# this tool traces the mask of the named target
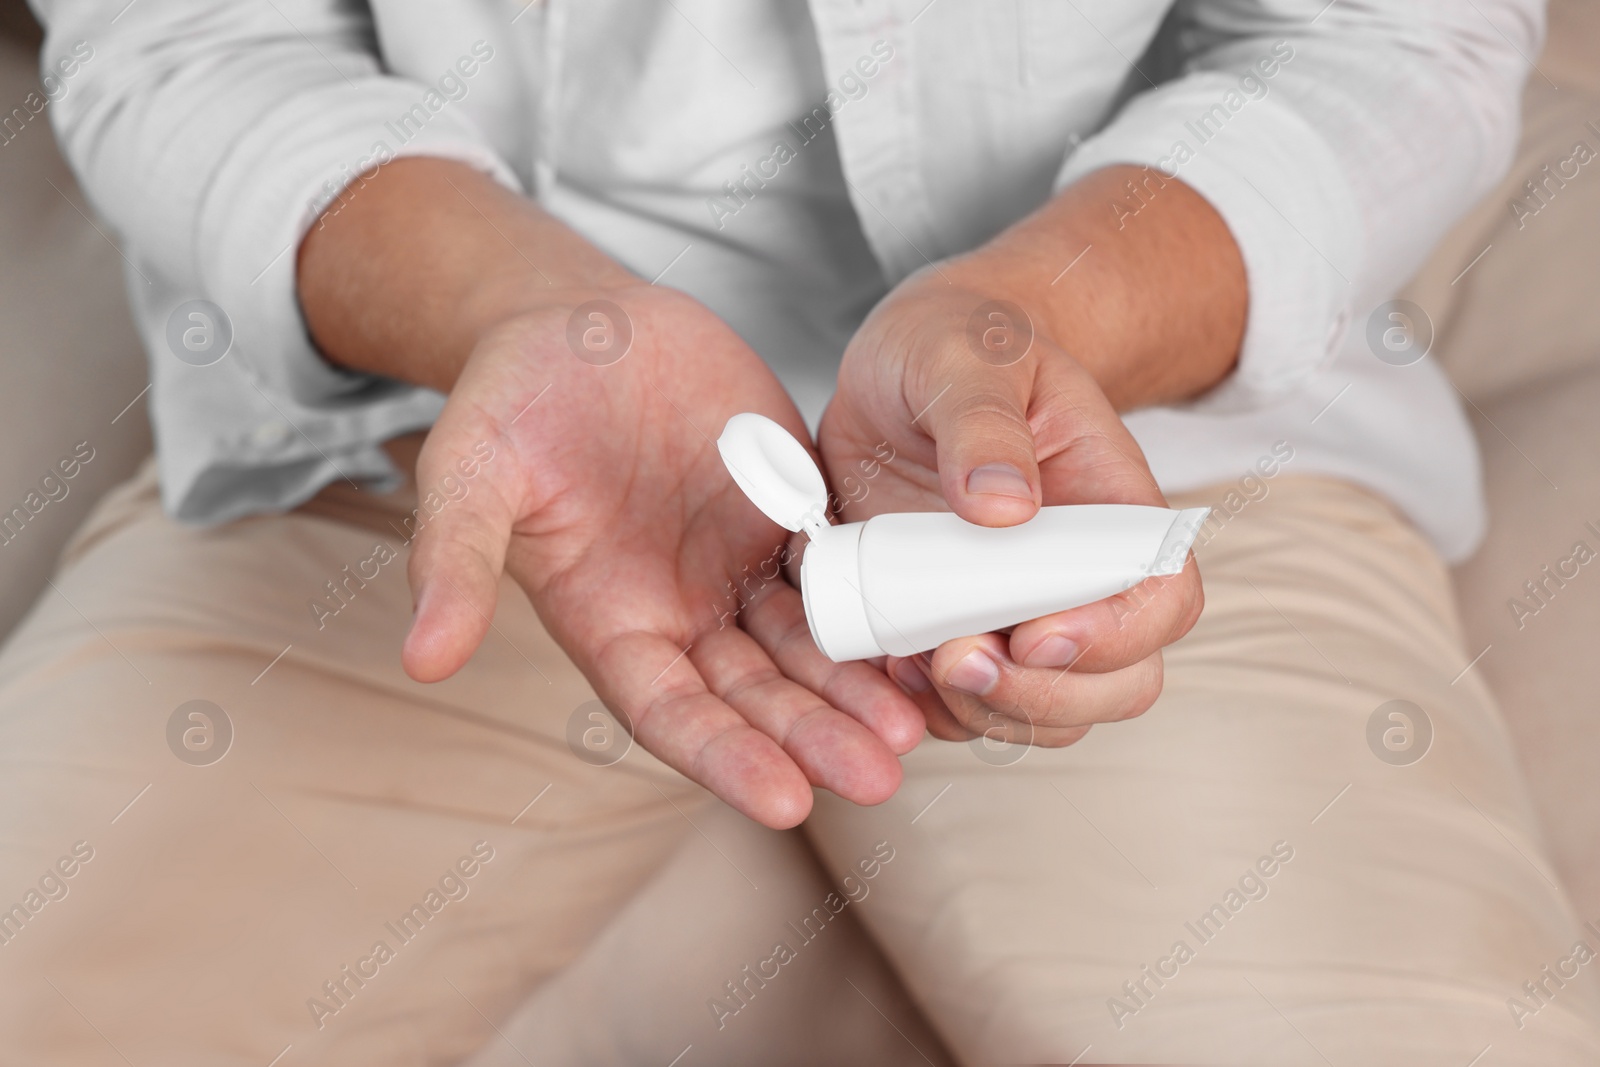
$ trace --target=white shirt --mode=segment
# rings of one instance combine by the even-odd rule
[[[839,356],[857,322],[888,287],[928,262],[974,247],[1087,171],[1118,161],[1163,168],[1203,194],[1228,223],[1246,262],[1251,302],[1239,367],[1190,406],[1133,413],[1127,420],[1167,492],[1238,481],[1287,441],[1294,471],[1344,476],[1389,496],[1454,560],[1472,549],[1484,525],[1476,449],[1451,387],[1431,360],[1396,368],[1369,349],[1366,322],[1454,219],[1501,176],[1515,143],[1519,89],[1543,31],[1538,0],[1020,0],[1006,5],[973,0],[585,0],[370,0],[34,0],[48,27],[47,68],[84,40],[94,47],[51,110],[69,159],[126,253],[131,299],[152,360],[152,407],[166,508],[183,521],[212,522],[295,505],[337,477],[383,481],[395,474],[377,443],[431,423],[443,401],[432,392],[333,368],[312,347],[294,296],[294,248],[336,191],[391,157],[424,154],[460,159],[527,193],[640,275],[690,292],[723,316],[773,366],[813,423],[830,395]],[[219,305],[232,329],[231,349],[210,366],[174,355],[180,344],[196,298]]]

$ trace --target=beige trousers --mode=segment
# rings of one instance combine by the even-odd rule
[[[164,519],[149,470],[108,498],[68,550],[53,585],[0,658],[0,1064],[163,1065],[859,1064],[1216,1062],[1278,1064],[1592,1064],[1600,1061],[1599,929],[1572,915],[1545,855],[1494,704],[1466,662],[1442,565],[1417,533],[1376,497],[1337,481],[1281,475],[1209,533],[1199,551],[1209,604],[1195,631],[1168,651],[1165,694],[1149,713],[1056,751],[928,741],[905,759],[906,784],[890,803],[862,810],[823,793],[803,832],[776,833],[748,824],[621,736],[518,591],[507,584],[489,640],[460,676],[432,687],[409,682],[397,663],[410,605],[399,516],[407,500],[334,489],[303,510],[200,532]],[[1174,505],[1225,502],[1225,486]]]

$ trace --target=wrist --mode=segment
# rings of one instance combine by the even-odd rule
[[[305,237],[297,254],[297,290],[310,333],[329,362],[448,392],[474,349],[503,324],[562,306],[575,307],[596,293],[641,284],[632,274],[526,198],[462,163],[420,156],[393,161],[336,212],[331,210]]]
[[[1118,410],[1191,398],[1219,382],[1234,366],[1243,335],[1248,297],[1242,257],[1224,221],[1201,196],[1182,182],[1129,166],[1113,166],[1086,176],[1034,213],[976,249],[940,265],[927,284],[949,283],[990,300],[1010,301],[1024,310],[1035,332],[1072,356],[1088,370]],[[1128,182],[1162,183],[1134,215],[1128,210]]]
[[[636,362],[654,359],[662,352],[661,339],[669,339],[668,350],[677,345],[698,346],[704,358],[711,360],[731,334],[713,312],[682,291],[650,284],[632,275],[618,274],[588,283],[507,290],[502,296],[480,295],[463,317],[472,322],[473,340],[462,366],[473,361],[492,363],[509,357],[549,381],[567,376],[590,377],[595,367],[606,367],[627,357]],[[673,367],[673,375],[682,376],[683,368]]]
[[[620,304],[630,299],[629,294],[646,283],[618,267],[613,271],[597,272],[589,278],[565,277],[559,286],[552,279],[534,274],[485,279],[463,287],[458,302],[459,328],[474,348],[492,335],[502,332],[508,324],[568,315],[581,305],[596,300],[607,300]]]

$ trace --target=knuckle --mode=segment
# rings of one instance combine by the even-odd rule
[[[1079,681],[1071,668],[1050,669],[1049,673],[1056,676],[1054,682],[1042,692],[1036,706],[1042,709],[1042,714],[1036,716],[1038,725],[1051,728],[1066,728],[1080,725],[1081,715],[1075,713],[1078,702],[1074,691]]]
[[[966,391],[956,399],[950,418],[950,428],[957,433],[982,431],[988,445],[1012,445],[1032,449],[1032,434],[1015,398],[999,390],[980,385]],[[991,440],[1000,435],[1000,441]]]
[[[1204,586],[1196,569],[1193,580],[1189,588],[1185,603],[1185,611],[1173,636],[1174,640],[1188,633],[1198,621],[1203,611],[1205,603],[1205,595]]]
[[[1162,655],[1158,652],[1133,669],[1138,672],[1119,719],[1121,721],[1139,717],[1151,708],[1160,696],[1164,685],[1164,665]]]

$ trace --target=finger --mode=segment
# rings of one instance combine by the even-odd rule
[[[1144,713],[1160,694],[1163,678],[1162,661],[1159,651],[1120,671],[1084,674],[1073,670],[1022,667],[1009,658],[1003,636],[989,634],[945,643],[933,654],[930,675],[957,719],[970,730],[983,731],[990,711],[1038,729],[1072,728],[1127,719]]]
[[[487,634],[496,607],[499,581],[515,516],[513,505],[497,489],[493,472],[485,468],[470,492],[453,500],[446,490],[461,482],[458,465],[472,455],[475,444],[498,437],[492,432],[478,436],[468,424],[442,420],[429,435],[417,462],[418,507],[407,523],[413,535],[408,573],[415,604],[415,616],[402,650],[402,663],[409,676],[424,683],[446,678],[462,667]]]
[[[913,750],[922,737],[926,726],[920,708],[881,671],[865,662],[836,663],[824,656],[812,638],[800,594],[785,582],[770,583],[746,609],[741,619],[742,625],[768,655],[782,673],[865,726],[898,756]]]
[[[1065,353],[1042,342],[1037,388],[1040,400],[1032,416],[1045,505],[1081,503],[1123,503],[1166,507],[1166,502],[1148,466],[1146,458],[1114,407],[1088,371]]]
[[[811,782],[858,804],[871,805],[887,800],[900,785],[902,771],[897,757],[884,742],[856,720],[844,714],[809,689],[783,676],[772,660],[749,634],[732,627],[700,635],[688,654],[709,688],[758,730],[775,740]]]
[[[908,688],[918,685],[912,675],[921,677],[921,688],[914,689],[927,717],[928,732],[943,741],[970,742],[981,736],[986,744],[1003,742],[1044,747],[1063,747],[1074,743],[1088,733],[1088,726],[1062,728],[1042,726],[1006,715],[984,705],[980,699],[949,690],[936,690],[926,676],[928,657],[894,660],[891,666],[898,678],[904,675]],[[952,712],[946,702],[963,703],[965,717],[974,724],[970,728]]]
[[[1011,631],[1008,653],[1013,661],[1029,668],[1071,668],[1076,672],[1100,673],[1120,670],[1142,661],[1188,632],[1202,612],[1204,597],[1197,563],[1191,555],[1179,575],[1151,577],[1128,590],[1096,602],[1020,624]]]
[[[889,657],[886,662],[886,672],[922,712],[927,732],[938,739],[948,741],[968,741],[974,736],[951,712],[927,676],[928,658],[925,654],[910,658]]]
[[[996,746],[1001,743],[1046,748],[1057,748],[1070,746],[1080,740],[1091,730],[1090,726],[1062,728],[1041,727],[1025,721],[1019,721],[992,710],[987,715],[984,728],[981,733],[974,734],[974,738],[981,738],[981,745]]]
[[[931,664],[926,654],[906,659],[892,659],[889,665],[897,679],[904,678],[906,687],[914,691],[928,718],[928,732],[944,741],[970,742],[981,737],[986,744],[1003,742],[1044,747],[1062,747],[1074,743],[1088,732],[1088,727],[1046,727],[1005,715],[985,705],[981,699],[947,689],[937,690],[925,674]],[[962,705],[964,718],[973,724],[968,726],[950,710],[950,705]]]
[[[1041,497],[1033,434],[1027,418],[1034,356],[1008,366],[996,366],[969,352],[963,339],[950,344],[926,362],[915,386],[907,389],[908,402],[926,408],[920,420],[935,441],[941,489],[952,510],[969,521],[985,526],[1010,526],[1027,520],[1037,512]]]
[[[774,829],[789,829],[804,820],[812,805],[811,785],[804,773],[773,739],[755,728],[726,702],[709,691],[705,681],[685,652],[661,634],[639,631],[617,637],[605,645],[590,676],[607,680],[605,696],[631,720],[635,739],[659,759],[701,785],[746,816]]]

